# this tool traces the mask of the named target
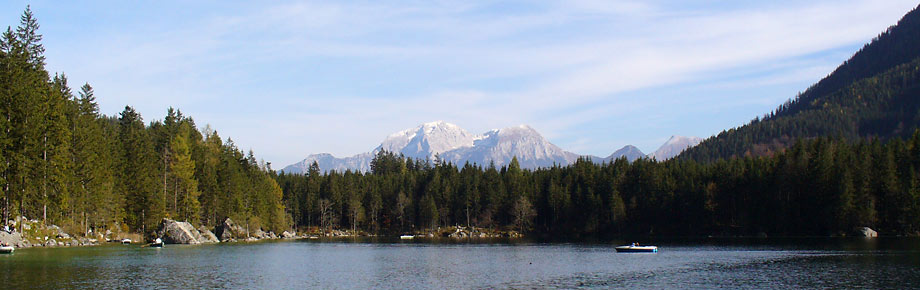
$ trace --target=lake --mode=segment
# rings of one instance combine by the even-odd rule
[[[590,243],[543,243],[496,241],[473,243],[439,241],[380,239],[342,240],[311,240],[190,246],[169,245],[162,249],[117,245],[78,248],[22,249],[11,255],[0,255],[0,281],[3,289],[42,288],[133,288],[147,289],[171,288],[294,288],[345,288],[350,289],[389,288],[753,288],[920,288],[920,238],[883,238],[868,242],[856,239],[748,239],[665,241],[657,242],[661,252],[653,254],[617,254],[613,247],[626,241]]]

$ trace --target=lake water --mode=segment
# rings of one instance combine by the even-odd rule
[[[297,289],[316,288],[380,289],[388,288],[732,288],[920,288],[920,239],[880,239],[870,242],[848,239],[743,240],[659,242],[660,252],[655,254],[617,254],[613,247],[622,242],[560,244],[493,241],[489,243],[464,243],[385,240],[316,240],[188,246],[169,245],[162,249],[116,245],[78,248],[22,249],[11,255],[0,255],[0,289],[43,288],[132,288],[136,289],[245,288]]]

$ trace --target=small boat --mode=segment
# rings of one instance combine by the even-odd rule
[[[155,241],[150,244],[150,247],[153,247],[162,248],[164,245],[163,241],[159,238],[158,237]]]
[[[641,246],[636,243],[632,244],[633,245],[618,246],[615,248],[617,252],[632,253],[658,253],[658,246]]]
[[[408,240],[413,239],[416,237],[413,235],[402,235],[401,234],[400,239],[404,240]]]
[[[131,244],[132,242],[132,240],[127,238],[125,238],[121,240],[121,243],[124,244]]]
[[[12,254],[15,249],[14,247],[10,246],[0,246],[0,254]]]

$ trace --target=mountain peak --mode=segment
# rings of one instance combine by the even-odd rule
[[[609,156],[603,159],[604,162],[611,162],[617,159],[624,157],[631,162],[641,158],[645,157],[645,155],[641,150],[636,147],[632,145],[627,145],[616,151]]]
[[[699,137],[688,137],[676,135],[673,135],[657,150],[648,156],[661,162],[667,160],[676,156],[685,150],[700,143],[703,139]]]
[[[433,157],[434,155],[458,148],[473,146],[473,141],[477,136],[469,133],[456,125],[439,120],[439,121],[424,123],[414,128],[404,130],[390,135],[374,151],[385,151],[403,154],[408,157],[423,159]]]
[[[367,171],[371,160],[376,152],[383,151],[393,152],[415,159],[431,159],[437,154],[443,160],[457,164],[463,164],[467,162],[485,165],[494,162],[498,167],[507,164],[516,156],[523,168],[549,167],[555,164],[566,165],[575,161],[579,155],[568,152],[549,142],[531,126],[525,124],[494,130],[478,135],[470,134],[459,126],[439,120],[422,124],[414,128],[403,130],[387,136],[379,146],[371,152],[345,158],[335,158],[330,155],[312,155],[302,162],[286,167],[285,172],[301,172],[314,161],[318,161],[324,173],[330,169],[342,170],[342,168]]]

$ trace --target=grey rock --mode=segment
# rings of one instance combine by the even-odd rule
[[[285,232],[282,232],[281,237],[284,239],[291,239],[295,238],[295,234],[293,234],[287,231],[283,231]]]
[[[256,229],[255,231],[251,233],[251,236],[254,237],[258,239],[264,239],[269,237],[267,234],[260,229]]]
[[[24,241],[21,234],[17,232],[11,233],[4,232],[0,231],[0,243],[20,248],[24,247]]]
[[[862,228],[857,228],[856,233],[857,236],[868,238],[874,238],[878,237],[878,233],[874,230],[868,227],[860,227]]]
[[[168,244],[200,244],[202,239],[200,232],[187,222],[180,222],[164,218],[161,223],[160,227],[157,232],[157,236],[162,237],[163,241]]]
[[[202,238],[200,241],[202,243],[218,243],[221,241],[212,232],[205,227],[203,226],[202,226],[198,228]]]
[[[215,229],[215,233],[219,240],[223,242],[223,241],[234,240],[243,238],[247,237],[245,229],[237,225],[228,217],[224,222]]]

